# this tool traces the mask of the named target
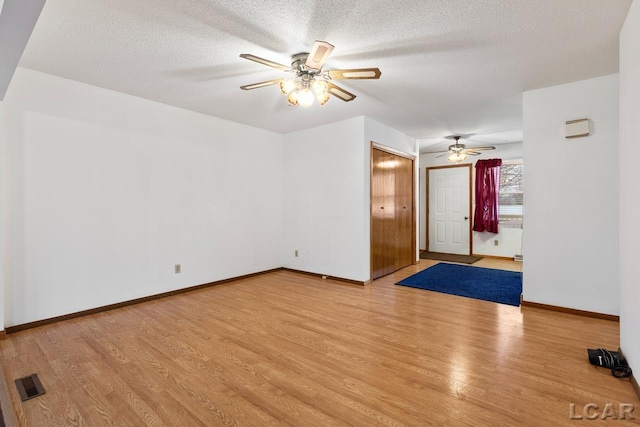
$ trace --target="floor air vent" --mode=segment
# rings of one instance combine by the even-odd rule
[[[28,376],[15,380],[16,386],[20,395],[22,401],[25,401],[43,394],[46,393],[36,373]]]

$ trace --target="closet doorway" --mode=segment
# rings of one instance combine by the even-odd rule
[[[416,252],[415,189],[415,157],[377,144],[372,143],[371,150],[371,274],[372,280],[383,276],[415,263]]]

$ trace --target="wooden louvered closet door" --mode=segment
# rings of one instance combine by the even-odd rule
[[[414,197],[414,160],[379,149],[373,147],[372,152],[371,190],[371,250],[372,280],[398,270],[412,264],[415,258]]]

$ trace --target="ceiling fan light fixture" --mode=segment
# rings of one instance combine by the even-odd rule
[[[315,78],[312,84],[312,88],[314,92],[316,95],[320,95],[324,93],[327,93],[328,87],[327,83],[325,81],[321,80],[315,80]]]
[[[281,81],[280,82],[279,86],[281,91],[284,95],[287,95],[293,91],[296,87],[296,82],[292,79],[285,79]]]
[[[438,154],[435,158],[440,158],[448,155],[448,160],[453,163],[457,163],[467,159],[468,155],[476,156],[480,155],[483,151],[496,149],[496,146],[479,146],[468,148],[465,144],[461,144],[459,141],[461,137],[457,135],[444,138],[451,138],[455,140],[455,144],[449,145],[447,150],[439,151],[432,151],[420,152],[423,154]]]
[[[466,159],[469,156],[466,154],[461,152],[457,152],[452,154],[448,157],[448,160],[453,163],[457,163],[462,161]]]
[[[329,101],[328,86],[326,81],[320,80],[314,80],[312,84],[312,88],[318,101],[321,106],[325,105]]]
[[[329,100],[328,85],[325,80],[316,80],[315,76],[308,74],[304,74],[296,79],[283,79],[279,84],[281,92],[286,96],[289,105],[307,107],[313,104],[314,96],[321,106],[326,104]]]
[[[309,88],[304,88],[302,89],[297,91],[297,95],[298,101],[300,106],[305,107],[307,107],[313,104],[314,96],[312,92]]]
[[[298,104],[298,100],[297,91],[294,90],[294,91],[289,94],[286,98],[286,99],[290,106],[297,106]]]
[[[321,106],[325,105],[329,100],[330,98],[328,93],[326,92],[322,92],[324,93],[316,94],[316,97],[320,105]]]
[[[290,106],[308,106],[312,104],[315,97],[321,105],[326,105],[330,96],[334,96],[345,102],[353,101],[357,96],[335,85],[331,80],[368,79],[379,79],[382,72],[377,68],[349,69],[322,71],[322,67],[335,47],[328,42],[316,40],[310,52],[301,52],[291,56],[291,65],[288,66],[249,54],[239,54],[242,58],[284,71],[294,73],[295,77],[276,79],[247,85],[239,86],[243,90],[250,90],[277,84]]]

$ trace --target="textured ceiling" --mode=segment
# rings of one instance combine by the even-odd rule
[[[485,144],[521,140],[521,93],[528,90],[614,73],[618,71],[618,34],[632,0],[375,0],[239,0],[48,0],[21,60],[21,66],[245,124],[283,133],[364,115],[421,140],[421,148],[443,147],[430,145],[454,133],[466,134]],[[317,38],[336,45],[325,69],[379,67],[383,73],[380,80],[340,81],[340,85],[358,96],[353,102],[345,103],[333,97],[326,106],[289,107],[276,86],[241,92],[238,86],[281,77],[286,73],[238,57],[246,52],[289,65],[291,54],[308,50]]]

